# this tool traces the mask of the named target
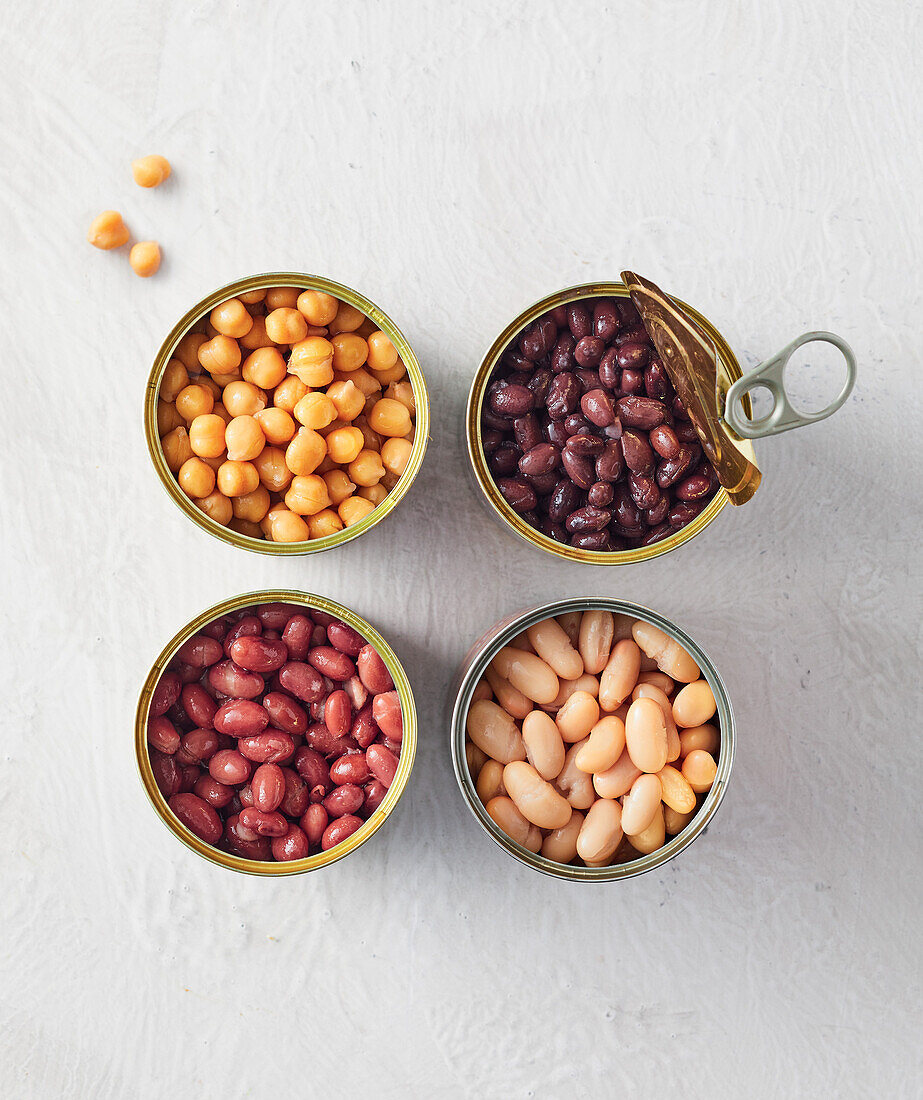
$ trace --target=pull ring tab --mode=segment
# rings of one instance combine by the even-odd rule
[[[751,439],[769,436],[817,422],[830,416],[840,408],[851,393],[856,379],[857,367],[855,355],[845,340],[833,333],[824,331],[813,331],[799,336],[773,356],[745,374],[728,389],[725,397],[723,418],[738,436]],[[792,406],[785,391],[783,376],[785,368],[794,352],[803,345],[814,341],[828,342],[840,350],[846,362],[846,379],[842,390],[833,402],[818,413],[799,413]],[[741,399],[753,389],[760,386],[769,390],[773,398],[773,406],[769,413],[756,419],[747,418],[741,405]]]

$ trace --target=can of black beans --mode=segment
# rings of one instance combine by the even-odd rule
[[[736,739],[734,714],[727,688],[709,656],[681,627],[660,613],[626,601],[605,597],[578,597],[553,602],[505,617],[477,640],[466,655],[455,681],[449,718],[451,754],[457,782],[466,805],[489,837],[511,856],[535,870],[554,877],[583,882],[631,879],[665,864],[689,847],[707,829],[724,797],[733,764]],[[509,685],[497,680],[497,656],[528,645],[528,630],[552,618],[566,628],[587,612],[609,612],[615,625],[615,637],[631,637],[630,629],[640,622],[658,630],[694,660],[699,676],[709,685],[716,707],[708,730],[719,738],[715,762],[716,769],[708,792],[697,795],[697,805],[687,824],[676,835],[661,837],[666,842],[644,855],[623,840],[605,865],[588,865],[578,858],[565,864],[545,856],[537,844],[527,846],[513,839],[488,812],[478,788],[480,770],[492,761],[488,754],[476,747],[469,737],[471,709],[479,700],[490,699],[500,704],[502,697],[487,688],[509,690]],[[520,731],[525,723],[520,717],[515,724]],[[664,680],[659,672],[646,678]],[[533,703],[535,709],[553,709]]]
[[[409,489],[421,467],[428,440],[430,420],[429,398],[419,361],[400,329],[384,311],[356,290],[323,277],[295,272],[273,272],[246,277],[217,289],[190,308],[171,330],[157,353],[147,383],[144,407],[144,424],[148,450],[158,478],[175,504],[201,529],[231,545],[256,552],[279,556],[312,554],[340,546],[366,532],[392,514]],[[191,383],[205,383],[218,393],[217,383],[233,379],[242,386],[240,365],[225,377],[201,365],[183,348],[183,341],[201,333],[200,339],[215,335],[209,324],[211,311],[234,298],[248,303],[264,294],[289,288],[328,296],[362,315],[362,325],[355,330],[362,337],[374,331],[385,335],[396,352],[412,390],[412,427],[409,451],[400,457],[405,468],[398,475],[387,471],[378,483],[388,489],[372,510],[364,500],[358,514],[345,523],[335,515],[336,499],[327,501],[330,523],[306,539],[279,541],[266,536],[252,508],[256,492],[247,494],[247,503],[230,501],[217,490],[198,500],[180,486],[179,457],[172,464],[163,446],[176,429],[192,431],[192,425],[177,414],[173,405],[160,399],[169,368],[178,365],[177,355],[185,358]],[[288,482],[275,484],[261,472],[257,493],[269,492],[270,503],[282,504],[292,471],[287,472]],[[289,443],[267,436],[265,452],[253,459],[258,464],[271,452],[279,465]],[[283,405],[272,386],[254,387],[270,412]],[[319,427],[321,433],[362,424],[367,418],[363,410],[353,422],[337,420]],[[385,386],[366,372],[364,396],[384,396]],[[268,341],[253,341],[246,335],[241,341],[245,358],[248,350],[267,347]],[[308,336],[333,335],[324,327],[307,327]],[[355,495],[377,491],[364,479]],[[276,344],[279,354],[288,355],[294,345]],[[302,387],[323,395],[323,385]],[[327,464],[318,461],[317,474],[327,473]],[[304,518],[316,523],[309,503]],[[215,469],[220,458],[203,459]],[[368,448],[368,424],[362,428]],[[299,381],[286,375],[285,384]],[[226,510],[223,516],[213,498]],[[185,453],[192,456],[187,440]],[[310,526],[295,520],[295,526]],[[286,370],[280,358],[280,372]]]
[[[143,788],[157,815],[179,841],[211,863],[239,872],[268,878],[300,874],[332,864],[353,852],[380,829],[403,796],[413,768],[417,739],[417,719],[412,689],[401,662],[383,637],[354,611],[322,596],[290,590],[265,590],[235,596],[205,610],[179,630],[159,654],[147,676],[135,712],[135,757]],[[399,702],[398,730],[389,725],[392,774],[378,782],[374,805],[369,802],[370,776],[328,778],[329,762],[341,751],[302,691],[286,680],[285,672],[265,672],[265,684],[273,694],[262,699],[272,721],[242,749],[242,737],[219,732],[215,708],[232,700],[208,681],[209,667],[197,668],[184,663],[184,651],[219,637],[251,640],[261,630],[256,615],[263,615],[262,638],[287,638],[286,628],[271,630],[299,615],[311,631],[325,623],[355,643],[349,650],[362,673],[361,643],[374,648],[381,690],[393,708]],[[347,822],[346,836],[312,841],[305,858],[294,858],[291,852],[269,853],[270,839],[278,833],[247,837],[233,832],[243,806],[255,804],[244,800],[241,782],[250,787],[260,767],[238,760],[248,774],[228,779],[213,764],[220,751],[235,758],[249,752],[247,760],[281,764],[273,770],[286,772],[285,799],[294,784],[305,805],[292,808],[284,801],[270,817],[285,823],[278,810],[286,814],[289,832],[305,809],[320,811],[331,795],[342,801],[356,783],[367,783],[364,806],[339,806],[321,814],[321,828]],[[369,740],[383,740],[373,694],[358,683],[337,683],[318,675],[313,669],[314,681],[351,698],[352,712],[370,728]],[[161,722],[173,737],[184,734],[178,745],[154,747],[161,730],[152,731],[152,722]],[[338,739],[351,762],[364,759],[352,735]],[[221,675],[247,676],[232,660],[226,660],[227,642],[220,656]],[[252,751],[260,742],[274,737],[282,747],[270,756]],[[205,826],[214,826],[214,838],[194,820],[195,814],[206,815]],[[182,774],[185,768],[200,772],[193,786]],[[296,672],[312,674],[312,669],[302,662]],[[243,704],[258,712],[261,708],[245,699]],[[234,799],[210,801],[216,793]],[[312,734],[323,737],[330,745],[312,739]],[[176,805],[176,795],[190,805]],[[196,746],[210,740],[207,751]],[[225,784],[213,781],[217,771]],[[318,780],[326,786],[311,789]],[[301,830],[309,829],[302,817]]]

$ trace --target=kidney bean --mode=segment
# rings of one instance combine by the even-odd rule
[[[360,652],[357,663],[359,677],[364,685],[373,695],[388,691],[393,688],[393,680],[382,658],[371,644],[367,644]]]
[[[572,533],[594,532],[599,531],[607,527],[611,520],[611,514],[608,510],[593,506],[587,506],[570,514],[565,523],[566,529]]]
[[[321,840],[321,848],[325,851],[340,844],[359,829],[363,823],[362,819],[353,815],[346,815],[332,821],[324,830]]]
[[[712,487],[711,482],[707,474],[698,471],[676,485],[674,491],[677,498],[681,501],[696,501],[701,499],[709,493]]]
[[[176,753],[180,746],[181,736],[171,721],[166,716],[160,715],[149,719],[147,729],[147,742],[160,753],[171,756]]]
[[[513,421],[513,430],[516,441],[523,454],[542,444],[543,438],[538,420],[534,414],[530,413]]]
[[[282,800],[278,808],[287,818],[300,817],[304,814],[310,803],[310,791],[301,776],[296,771],[289,767],[284,767],[280,769],[283,773],[285,788]]]
[[[168,804],[173,813],[185,827],[200,839],[209,844],[216,844],[223,834],[221,822],[215,810],[199,797],[191,793],[178,793],[169,799]]]
[[[239,619],[229,630],[223,639],[223,650],[225,657],[230,658],[231,654],[230,650],[232,645],[238,638],[246,636],[258,636],[262,634],[263,628],[262,624],[257,616],[251,614]]]
[[[275,602],[262,605],[256,609],[256,613],[264,628],[282,631],[291,617],[295,614],[300,614],[301,610],[288,604],[280,602]]]
[[[211,777],[219,783],[234,786],[247,782],[251,773],[251,764],[239,751],[231,749],[227,750],[222,749],[215,753],[209,762],[208,771]]]
[[[323,801],[322,805],[330,818],[338,818],[345,815],[356,814],[363,804],[365,797],[361,787],[352,783],[346,783],[332,791]]]
[[[673,395],[673,388],[665,368],[660,359],[652,359],[644,373],[644,381],[645,391],[649,397],[662,401],[672,401]]]
[[[277,764],[271,763],[260,764],[254,772],[250,782],[253,804],[256,809],[265,813],[275,811],[280,805],[285,794],[285,778],[282,770]]]
[[[304,709],[288,695],[281,692],[270,692],[263,697],[262,706],[268,715],[272,725],[292,735],[300,736],[304,734],[308,725],[308,716]]]
[[[354,784],[360,785],[366,781],[369,777],[368,769],[364,755],[359,753],[345,754],[334,761],[330,768],[330,778],[334,785]]]
[[[340,689],[331,693],[328,697],[324,705],[323,722],[334,736],[339,737],[346,735],[350,731],[352,715],[352,706],[348,696],[344,690]]]
[[[490,394],[490,407],[496,416],[506,419],[511,419],[523,416],[534,407],[534,396],[526,386],[506,383],[500,383]]]
[[[575,339],[571,333],[561,333],[558,338],[552,350],[550,357],[550,368],[554,374],[573,370],[577,364],[574,358]]]
[[[287,644],[281,640],[273,640],[264,635],[263,637],[249,636],[240,637],[232,643],[230,656],[239,667],[247,671],[265,674],[277,671],[290,658]]]
[[[241,737],[238,742],[238,751],[248,759],[256,763],[285,763],[293,756],[295,745],[291,735],[279,730],[270,729],[254,736]]]
[[[624,469],[625,465],[621,442],[613,440],[604,444],[604,448],[602,452],[597,458],[595,466],[595,475],[598,480],[608,482],[617,481]]]
[[[182,685],[194,682],[201,679],[203,675],[203,670],[188,665],[181,662],[176,662],[174,670]],[[206,683],[209,670],[205,670]]]
[[[261,836],[277,837],[284,836],[288,829],[289,824],[283,815],[277,812],[263,812],[254,805],[241,810],[239,817],[239,824]]]
[[[385,788],[389,788],[393,781],[399,764],[397,756],[381,744],[372,744],[366,751],[366,759],[369,771]]]
[[[532,376],[526,384],[533,396],[534,408],[540,408],[544,403],[553,375],[552,371],[546,367],[540,367]]]
[[[227,616],[222,616],[201,628],[200,633],[220,641],[222,639],[232,623],[232,619]]]
[[[374,741],[378,734],[378,728],[373,717],[373,704],[371,700],[364,704],[353,719],[350,734],[360,748],[364,750]]]
[[[230,698],[254,699],[265,690],[265,683],[262,677],[256,673],[246,671],[240,668],[230,660],[224,660],[212,665],[208,672],[208,683],[213,689]]]
[[[560,420],[549,420],[542,428],[543,435],[547,441],[561,447],[565,445],[572,434],[567,427],[567,418]]]
[[[364,800],[360,812],[367,818],[377,810],[386,797],[388,788],[379,780],[373,779],[364,787]]]
[[[557,335],[558,327],[550,317],[544,317],[537,320],[521,337],[519,346],[523,356],[532,361],[538,361],[548,354],[554,345]]]
[[[556,374],[549,388],[545,403],[547,412],[552,420],[561,420],[576,408],[580,393],[579,384],[574,374],[569,372],[562,372]]]
[[[227,806],[235,796],[235,790],[233,786],[224,784],[216,780],[207,773],[201,773],[195,783],[192,792],[217,810]]]
[[[315,790],[320,789],[322,798],[331,788],[332,784],[329,777],[329,768],[322,754],[313,748],[306,746],[302,746],[296,751],[293,763],[296,771],[301,777],[309,789],[313,800],[321,800],[313,798]]]
[[[191,764],[186,765],[178,764],[180,779],[180,784],[179,793],[188,793],[192,791],[195,783],[200,773],[199,765]]]
[[[539,443],[523,455],[519,462],[519,469],[525,475],[542,475],[554,470],[560,460],[560,451],[555,445],[548,443]]]
[[[663,422],[665,413],[664,407],[662,403],[647,397],[628,395],[618,400],[618,415],[623,426],[650,430]]]
[[[364,706],[368,698],[368,691],[357,675],[352,677],[341,686],[347,695],[354,710],[358,711]]]
[[[672,527],[679,529],[687,525],[700,513],[704,506],[703,502],[680,502],[671,509],[668,514],[668,521]]]
[[[378,727],[385,736],[397,742],[402,742],[403,726],[402,712],[399,695],[396,691],[388,691],[375,695],[372,704],[372,713],[374,720]]]
[[[347,624],[336,620],[327,627],[327,634],[331,645],[340,652],[355,659],[367,641],[357,631]]]
[[[649,442],[653,450],[662,458],[669,459],[676,457],[680,449],[680,442],[673,428],[662,424],[653,428],[649,434]]]
[[[581,302],[572,302],[566,308],[567,324],[574,339],[578,341],[592,332],[592,320],[587,306]]]
[[[175,794],[179,793],[181,782],[180,769],[172,754],[168,755],[152,748],[149,753],[152,770],[156,784],[162,796],[168,800]]]
[[[309,806],[301,817],[300,826],[312,847],[319,845],[329,820],[329,816],[320,802]]]
[[[579,367],[591,368],[598,365],[606,348],[605,343],[598,337],[591,335],[586,335],[578,340],[574,350],[574,358]]]
[[[612,299],[603,299],[596,304],[593,311],[593,334],[607,344],[615,337],[621,323],[618,311]]]
[[[588,504],[595,507],[604,508],[611,504],[613,499],[614,493],[611,483],[604,481],[597,481],[589,489],[587,495],[587,500]]]
[[[325,697],[324,684],[323,678],[319,671],[309,664],[298,661],[288,661],[279,671],[277,675],[280,687],[302,701],[309,703],[319,702]]]
[[[269,724],[269,715],[263,706],[252,700],[244,699],[233,699],[219,707],[214,716],[214,728],[221,733],[237,738],[260,734]]]
[[[321,722],[317,722],[308,727],[305,736],[308,745],[325,756],[338,756],[357,746],[353,739],[349,736],[337,738]]]
[[[271,847],[269,838],[260,836],[252,830],[248,829],[239,822],[239,813],[228,817],[225,826],[224,835],[230,849],[244,858],[256,861],[267,861],[271,855]]]
[[[657,466],[656,475],[656,482],[661,489],[668,488],[680,480],[689,469],[696,454],[688,444],[681,444],[678,453],[672,458],[665,459]]]
[[[293,861],[305,858],[310,854],[310,847],[309,842],[305,834],[299,826],[290,823],[284,836],[273,837],[271,841],[271,852],[274,859],[279,862]]]
[[[588,420],[598,427],[605,427],[614,423],[616,418],[616,411],[611,395],[602,389],[594,389],[584,394],[581,400],[581,409]]]
[[[658,526],[664,522],[670,509],[671,501],[668,494],[660,494],[660,499],[656,505],[642,513],[642,519],[645,525],[652,526]]]
[[[149,713],[151,717],[158,717],[166,713],[176,702],[180,696],[182,685],[180,678],[175,672],[166,672],[161,677],[154,689],[151,698]]]
[[[200,684],[189,684],[184,686],[181,693],[182,707],[188,717],[198,728],[212,728],[217,707],[216,702]]]
[[[219,740],[213,729],[194,729],[182,736],[180,746],[176,753],[177,762],[182,765],[206,764],[219,750]]]
[[[607,531],[592,531],[578,532],[572,535],[570,541],[570,545],[580,549],[598,551],[605,551],[611,548],[610,537]]]
[[[639,509],[645,511],[655,508],[659,503],[662,496],[654,478],[641,474],[630,473],[628,479],[628,488],[632,499]]]
[[[590,457],[574,453],[568,446],[562,452],[562,462],[565,471],[573,483],[580,488],[586,490],[597,480],[594,462]]]
[[[349,679],[356,674],[356,667],[354,662],[342,652],[330,646],[320,646],[310,650],[307,659],[309,664],[324,676],[334,681],[341,682]]]
[[[187,640],[179,649],[176,656],[178,660],[193,667],[201,668],[213,665],[220,660],[223,654],[223,649],[221,643],[205,634],[200,633]]]
[[[630,471],[637,473],[645,473],[652,470],[654,465],[654,454],[648,442],[646,437],[633,430],[626,430],[619,441],[626,464]]]

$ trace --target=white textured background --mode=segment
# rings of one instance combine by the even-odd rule
[[[2,3],[2,400],[3,688],[0,933],[0,1080],[5,1097],[698,1097],[919,1096],[921,874],[919,676],[923,101],[920,10],[912,0],[728,3],[272,3],[28,4]],[[462,407],[481,352],[508,319],[546,291],[633,267],[706,312],[750,365],[807,328],[832,328],[853,343],[861,369],[855,396],[833,421],[760,445],[765,486],[744,510],[727,512],[687,548],[654,562],[615,570],[563,566],[493,527],[463,478]],[[739,752],[727,800],[707,836],[662,871],[633,882],[586,887],[551,881],[516,865],[484,836],[463,805],[451,771],[443,709],[447,686],[469,642],[505,612],[558,595],[619,594],[671,614],[703,643],[728,681],[739,717]],[[158,485],[145,450],[140,413],[148,366],[165,332],[192,301],[228,279],[275,267],[323,273],[362,289],[402,325],[429,376],[435,431],[420,479],[394,519],[354,544],[319,558],[277,562],[228,548],[192,527]],[[327,871],[273,884],[208,866],[173,840],[147,804],[134,769],[131,726],[138,689],[160,645],[196,612],[230,594],[276,584],[317,590],[354,606],[392,640],[416,688],[422,731],[415,773],[399,811],[369,846]],[[83,239],[92,216],[118,207],[137,237],[161,240],[166,262],[152,281],[134,278],[125,255],[94,252]],[[176,174],[156,192],[133,185],[128,162],[147,151],[167,154]],[[818,358],[792,380],[802,398],[820,404],[837,386]]]

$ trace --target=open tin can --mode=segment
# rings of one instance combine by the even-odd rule
[[[454,701],[450,716],[450,736],[452,759],[457,781],[466,804],[490,838],[510,855],[537,871],[570,881],[593,882],[632,878],[661,866],[685,850],[710,824],[725,794],[734,758],[736,739],[734,716],[727,688],[710,658],[692,638],[673,622],[656,612],[629,602],[607,597],[578,597],[553,602],[506,617],[476,641],[468,653],[456,678]],[[560,863],[528,850],[505,833],[488,814],[476,790],[477,777],[470,773],[466,751],[466,722],[476,689],[489,665],[500,650],[532,625],[564,613],[603,610],[651,623],[680,644],[695,659],[716,700],[716,720],[720,728],[720,746],[714,782],[687,826],[654,852],[602,867],[594,867]]]
[[[404,793],[413,767],[417,741],[417,720],[413,694],[408,678],[397,656],[381,635],[367,622],[350,609],[322,596],[290,590],[264,590],[235,596],[203,611],[179,631],[162,650],[146,678],[136,710],[135,733],[135,755],[140,778],[148,798],[160,818],[177,839],[211,863],[236,871],[259,876],[278,877],[305,873],[336,862],[358,848],[381,828]],[[176,817],[160,790],[153,772],[147,738],[149,711],[154,690],[180,647],[215,620],[252,606],[276,602],[323,612],[345,623],[375,647],[391,677],[401,704],[403,731],[398,768],[382,802],[358,830],[334,847],[299,860],[276,862],[253,860],[213,846],[199,838]]]
[[[730,346],[713,324],[694,308],[660,290],[655,285],[631,272],[622,272],[622,282],[595,282],[568,288],[541,299],[510,322],[491,344],[472,381],[466,412],[466,434],[469,463],[478,494],[494,518],[525,541],[566,560],[598,565],[627,564],[651,559],[683,545],[709,525],[729,502],[739,506],[749,500],[761,482],[751,439],[776,434],[827,418],[845,402],[855,382],[856,362],[850,347],[839,337],[829,332],[807,332],[751,371],[745,373]],[[484,445],[482,421],[487,393],[514,341],[533,323],[570,304],[599,298],[631,300],[698,437],[698,441],[713,470],[719,487],[692,521],[652,543],[626,549],[592,550],[566,544],[537,529],[507,502],[489,467]],[[846,380],[838,397],[819,413],[803,414],[794,410],[785,393],[783,370],[796,349],[813,340],[836,345],[846,360]],[[751,419],[750,390],[764,387],[774,400],[771,411],[758,419]]]
[[[429,400],[423,374],[416,356],[400,329],[379,307],[352,288],[319,276],[289,272],[271,272],[247,277],[221,287],[197,303],[178,321],[160,347],[149,376],[145,397],[144,418],[147,445],[157,476],[173,501],[198,527],[229,544],[260,553],[283,556],[313,554],[339,546],[365,533],[393,512],[409,489],[421,467],[428,440],[430,421]],[[158,429],[158,400],[165,370],[183,336],[208,317],[215,306],[238,295],[275,287],[293,287],[302,290],[316,290],[332,296],[360,311],[389,338],[405,367],[413,392],[416,409],[413,447],[404,472],[385,498],[363,519],[332,534],[306,541],[288,543],[256,538],[225,526],[204,514],[183,491],[165,459]]]

